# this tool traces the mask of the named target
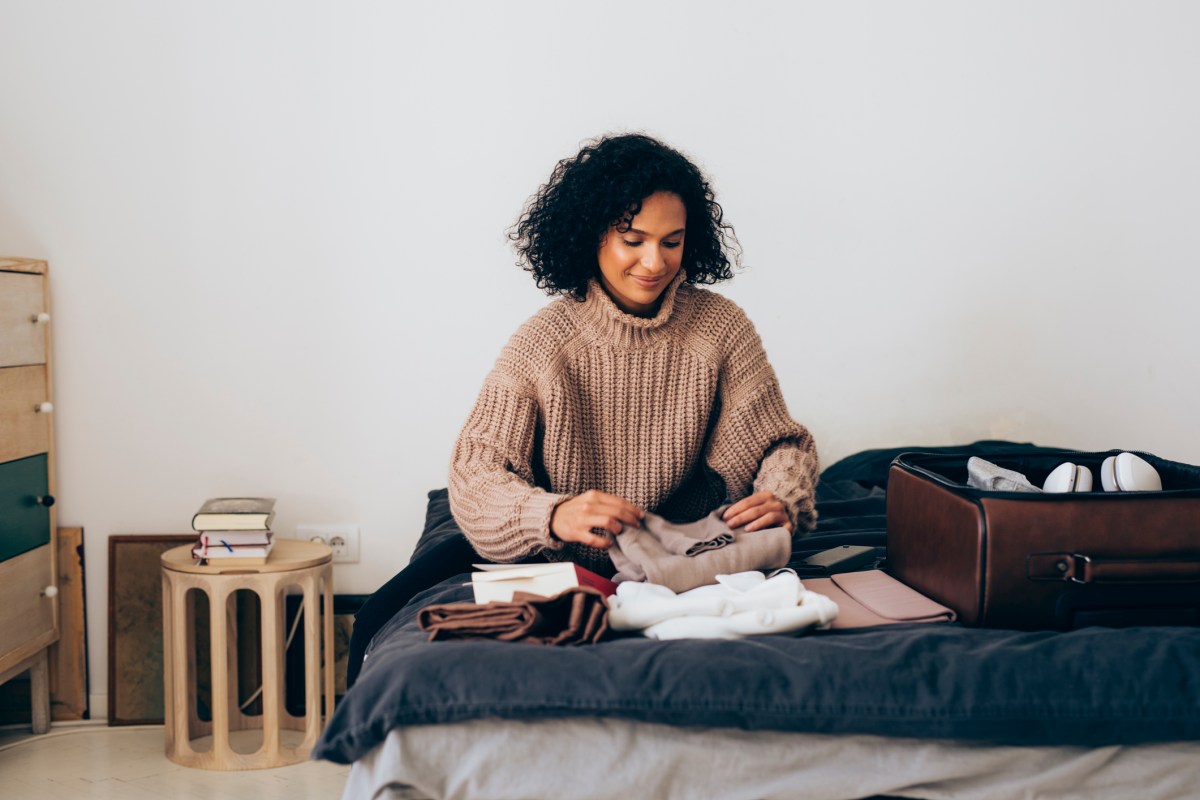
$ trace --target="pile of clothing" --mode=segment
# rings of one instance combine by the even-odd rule
[[[758,570],[716,576],[716,583],[702,586],[678,594],[666,587],[651,583],[621,582],[615,595],[609,598],[608,626],[617,631],[641,631],[646,637],[658,639],[703,638],[738,638],[746,636],[790,632],[806,628],[828,626],[837,618],[838,606],[825,595],[805,590],[796,572],[785,568],[768,577]]]
[[[433,640],[483,638],[553,645],[577,645],[598,642],[614,632],[638,632],[655,639],[702,638],[734,638],[829,626],[839,614],[836,603],[824,595],[805,590],[795,571],[783,568],[791,553],[791,534],[782,527],[753,532],[729,528],[722,518],[723,506],[702,520],[680,525],[648,513],[641,526],[620,533],[610,553],[616,569],[616,593],[607,599],[595,589],[579,585],[551,598],[519,593],[509,602],[443,604],[422,608],[417,621]],[[775,570],[769,577],[761,570]]]
[[[750,532],[730,528],[722,517],[727,506],[721,506],[703,519],[690,523],[674,523],[648,512],[639,527],[628,526],[617,536],[609,553],[617,572],[614,579],[618,584],[628,581],[653,583],[679,592],[714,583],[716,576],[761,569],[770,570],[785,567],[791,555],[792,536],[785,528],[779,527]]]
[[[607,606],[602,593],[590,587],[578,586],[549,598],[522,592],[515,593],[511,602],[437,604],[424,607],[418,614],[418,627],[431,633],[430,640],[493,638],[502,641],[520,641],[537,644],[556,645],[574,645],[595,643],[605,638],[609,631]]]

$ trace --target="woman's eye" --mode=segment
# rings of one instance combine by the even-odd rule
[[[662,242],[663,247],[672,249],[680,247],[682,243],[681,241],[677,241],[673,242]],[[622,240],[625,246],[632,247],[636,247],[640,246],[645,242],[639,241]]]

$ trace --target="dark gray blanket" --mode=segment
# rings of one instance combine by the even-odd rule
[[[633,637],[582,647],[558,648],[490,641],[432,642],[416,627],[416,611],[425,604],[470,601],[465,573],[417,595],[375,637],[359,679],[335,711],[314,755],[345,764],[366,754],[396,726],[496,717],[515,720],[576,716],[612,716],[667,724],[957,739],[1018,744],[1128,744],[1200,738],[1200,628],[1093,628],[1067,633],[967,629],[956,625],[900,625],[870,630],[756,637],[737,641],[684,640],[662,642]],[[836,465],[823,475],[821,529],[797,544],[796,559],[812,551],[847,543],[883,544],[883,494],[873,482],[852,477],[873,474],[895,451],[874,451],[848,467]],[[439,528],[432,506],[427,533]]]
[[[979,740],[1026,744],[1130,744],[1200,737],[1200,630],[1188,628],[1087,629],[1059,634],[966,629],[948,625],[903,625],[863,631],[756,637],[738,641],[623,639],[585,647],[557,648],[487,641],[430,643],[414,622],[419,604],[470,601],[465,575],[427,593],[399,614],[398,624],[372,652],[355,686],[339,707],[315,754],[345,764],[369,752],[394,726],[471,720],[483,717],[526,719],[587,715],[614,716],[668,724]]]

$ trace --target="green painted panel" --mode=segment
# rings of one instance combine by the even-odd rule
[[[48,507],[38,504],[37,499],[48,494],[48,463],[46,454],[42,454],[0,464],[0,562],[49,543],[50,539],[50,512]]]

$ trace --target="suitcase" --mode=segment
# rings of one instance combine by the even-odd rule
[[[1200,625],[1200,468],[1138,453],[1159,471],[1164,489],[1159,492],[1106,493],[1098,483],[1093,492],[1062,494],[978,490],[967,485],[967,454],[902,453],[891,464],[887,489],[888,572],[910,587],[955,610],[964,625],[995,628],[1068,630],[1093,625]],[[1038,487],[1056,466],[1068,460],[1088,467],[1096,476],[1105,457],[1121,452],[1028,451],[988,455],[986,460],[1021,473]]]

